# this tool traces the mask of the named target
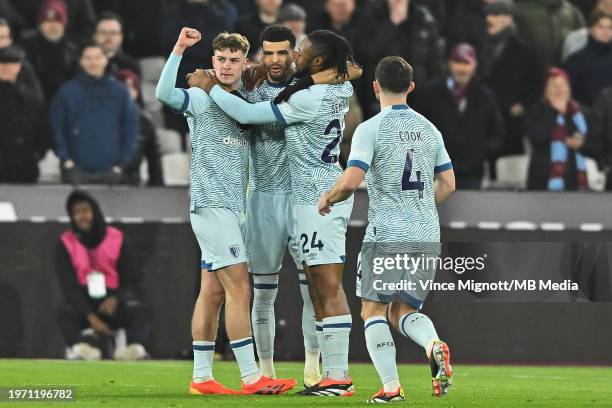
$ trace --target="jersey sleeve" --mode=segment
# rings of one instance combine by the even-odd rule
[[[252,104],[237,96],[224,90],[219,85],[215,85],[210,92],[210,97],[224,112],[237,121],[242,124],[257,124],[274,123],[276,119],[271,106],[271,102],[261,102]]]
[[[316,85],[309,88],[297,92],[290,97],[289,101],[281,103],[277,105],[272,102],[272,108],[278,122],[283,125],[288,125],[303,122],[307,122],[316,117],[323,100],[325,85]]]
[[[438,131],[438,149],[436,161],[436,165],[434,169],[434,173],[437,174],[449,170],[453,168],[450,157],[449,157],[448,153],[445,148],[443,139],[440,133]]]
[[[189,116],[195,116],[204,112],[209,108],[211,100],[207,93],[203,90],[199,88],[190,88],[186,90],[181,88],[181,90],[184,94],[185,98],[181,107],[178,111],[179,113],[183,113]]]
[[[358,167],[367,172],[371,164],[374,154],[376,139],[376,132],[368,126],[368,124],[364,122],[357,127],[353,136],[349,158],[347,163],[347,167]]]

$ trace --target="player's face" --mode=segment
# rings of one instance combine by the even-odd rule
[[[296,73],[300,76],[305,76],[311,74],[311,67],[313,59],[313,52],[314,50],[312,44],[308,38],[309,37],[305,37],[300,44],[296,52]]]
[[[608,18],[600,18],[598,22],[594,26],[590,28],[590,32],[594,39],[599,42],[604,43],[610,43],[612,40],[612,19]]]
[[[242,73],[246,66],[246,56],[241,50],[233,51],[229,48],[222,50],[215,50],[212,60],[216,76],[221,84],[231,86],[240,81]]]
[[[458,84],[463,85],[467,84],[472,78],[474,74],[476,68],[476,64],[468,62],[460,61],[454,61],[450,60],[449,63],[449,69],[453,78]]]
[[[106,68],[108,64],[108,60],[101,48],[97,47],[89,47],[84,50],[82,55],[80,61],[81,66],[86,73],[96,78],[100,78],[104,75]]]
[[[72,217],[75,223],[79,230],[86,232],[92,228],[93,218],[93,210],[89,202],[83,201],[77,203],[72,206]]]
[[[295,54],[288,40],[281,42],[274,42],[264,41],[262,48],[262,62],[265,66],[267,70],[268,79],[273,82],[285,82],[292,76],[293,72],[292,66]]]

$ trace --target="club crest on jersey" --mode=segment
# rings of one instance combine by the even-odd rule
[[[240,248],[238,244],[233,245],[229,246],[230,253],[236,258],[238,258],[240,253]]]

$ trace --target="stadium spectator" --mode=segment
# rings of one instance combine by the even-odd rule
[[[443,136],[446,148],[453,161],[453,166],[457,179],[456,184],[458,189],[480,189],[484,172],[484,164],[487,158],[495,157],[501,145],[504,135],[503,120],[494,93],[475,76],[477,65],[476,53],[473,47],[465,42],[454,46],[448,64],[450,74],[448,78],[436,81],[420,88],[418,84],[412,102],[413,108],[426,117],[437,127]]]
[[[140,165],[146,158],[148,173],[148,186],[160,186],[164,184],[160,148],[156,128],[150,115],[141,105],[139,110],[140,126],[140,133],[136,152],[127,167],[123,182],[127,184],[136,185],[140,185]],[[119,70],[116,74],[117,78],[126,85],[132,99],[137,105],[140,95],[140,78],[135,72],[125,69]]]
[[[53,3],[62,3],[66,9],[68,23],[66,27],[66,32],[68,37],[75,42],[79,42],[86,38],[91,38],[95,24],[96,18],[94,9],[92,4],[92,0],[71,0],[67,1],[61,0],[19,0],[13,2],[15,8],[25,20],[25,27],[36,27],[38,22],[45,19],[41,14],[47,7]]]
[[[306,36],[306,24],[307,14],[303,8],[295,4],[287,4],[280,9],[278,16],[278,23],[283,25],[290,29],[296,38],[296,49],[298,49],[301,42]]]
[[[499,156],[523,153],[524,116],[541,96],[543,85],[544,69],[541,65],[535,51],[522,41],[517,34],[513,18],[516,9],[513,0],[498,0],[494,3],[489,4],[484,8],[487,24],[487,35],[484,41],[479,66],[479,74],[485,84],[493,90],[496,95],[506,126],[506,135],[505,140],[499,152]]]
[[[414,70],[415,82],[423,84],[430,80],[439,79],[442,75],[442,63],[436,24],[431,14],[426,8],[417,5],[411,0],[390,0],[384,17],[375,20],[369,31],[355,46],[358,59],[365,67],[360,89],[359,96],[364,110],[365,118],[371,117],[378,112],[379,106],[371,84],[374,80],[374,71],[379,60],[386,56],[399,56],[410,62]],[[358,30],[369,30],[362,25],[358,25]]]
[[[141,75],[140,67],[135,59],[128,55],[122,50],[123,38],[123,23],[118,15],[111,12],[105,12],[100,15],[94,35],[94,40],[103,50],[109,60],[109,67],[111,72],[115,72],[119,70],[126,69]]]
[[[83,47],[80,59],[81,70],[76,76],[61,87],[52,101],[50,112],[54,150],[62,163],[62,182],[75,184],[88,183],[115,183],[120,181],[124,170],[131,160],[136,149],[139,130],[138,121],[138,111],[126,88],[106,73],[108,60],[100,47],[92,42]]]
[[[252,59],[260,52],[259,47],[257,46],[260,34],[266,26],[277,23],[278,14],[283,2],[282,0],[255,0],[257,11],[240,19],[237,23],[235,30],[247,38],[251,46],[249,53],[249,58]]]
[[[584,106],[591,106],[600,91],[606,87],[612,85],[612,15],[601,12],[595,12],[589,19],[589,36],[587,46],[569,57],[564,67],[570,78],[572,87],[572,92],[575,99]]]
[[[65,30],[68,20],[66,5],[62,2],[51,2],[43,4],[39,14],[40,18],[37,30],[24,34],[23,43],[27,57],[41,80],[45,101],[48,105],[52,98],[61,85],[68,79],[76,63],[78,51],[75,45],[66,38]]]
[[[116,228],[106,225],[104,216],[96,200],[86,192],[76,190],[69,195],[66,204],[66,208],[72,227],[61,235],[56,251],[56,272],[64,297],[59,313],[59,325],[68,349],[67,358],[84,359],[99,359],[102,353],[99,349],[86,343],[82,337],[81,330],[90,327],[99,337],[112,336],[114,329],[125,328],[127,332],[127,346],[115,348],[114,359],[127,360],[144,359],[147,355],[144,345],[147,343],[150,332],[150,308],[142,302],[142,274],[134,258],[134,252],[123,232]]]
[[[24,85],[35,93],[39,99],[43,100],[43,91],[40,82],[32,65],[24,58],[21,62],[21,69],[17,78],[17,82]],[[12,31],[8,21],[0,17],[0,50],[13,46],[13,40]]]
[[[602,91],[596,100],[592,108],[589,123],[589,137],[585,145],[585,150],[588,149],[591,154],[598,162],[600,169],[607,174],[606,191],[612,191],[612,94],[612,87],[608,87]]]
[[[14,28],[16,32],[20,32],[24,25],[23,19],[17,10],[15,9],[10,0],[0,0],[0,17],[5,19],[8,23],[7,24]]]
[[[483,0],[456,0],[449,5],[448,18],[449,21],[447,31],[447,50],[452,49],[455,45],[465,42],[473,45],[478,53],[482,50],[482,45],[487,34],[486,16],[484,12],[484,7],[491,1]]]
[[[545,83],[544,99],[534,107],[527,119],[526,134],[532,145],[532,152],[528,176],[528,190],[566,191],[571,190],[588,190],[585,159],[580,152],[587,135],[587,125],[578,103],[572,100],[569,78],[566,72],[559,68],[553,67],[548,72]]]
[[[562,61],[565,62],[570,55],[582,49],[587,46],[589,35],[589,29],[585,27],[570,32],[565,38],[562,51]],[[612,0],[598,0],[593,10],[593,13],[600,11],[608,14],[612,14]],[[590,15],[589,13],[584,15]]]
[[[38,162],[44,155],[48,147],[47,138],[48,134],[46,126],[44,106],[41,97],[18,80],[24,56],[22,51],[13,46],[0,49],[0,182],[23,183],[35,183],[39,177]]]
[[[307,28],[307,32],[310,32],[321,29],[332,31],[346,38],[355,49],[360,37],[367,28],[367,22],[362,8],[357,9],[355,0],[325,0],[325,11],[314,14],[308,14]]]
[[[580,10],[566,0],[517,0],[517,24],[519,32],[528,44],[532,45],[546,67],[560,63],[563,41],[569,32],[585,26],[585,20]]]

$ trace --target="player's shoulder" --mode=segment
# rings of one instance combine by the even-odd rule
[[[208,94],[202,89],[197,87],[193,87],[186,89],[181,89],[188,94],[189,98],[195,99],[197,100],[210,101],[212,100]]]

